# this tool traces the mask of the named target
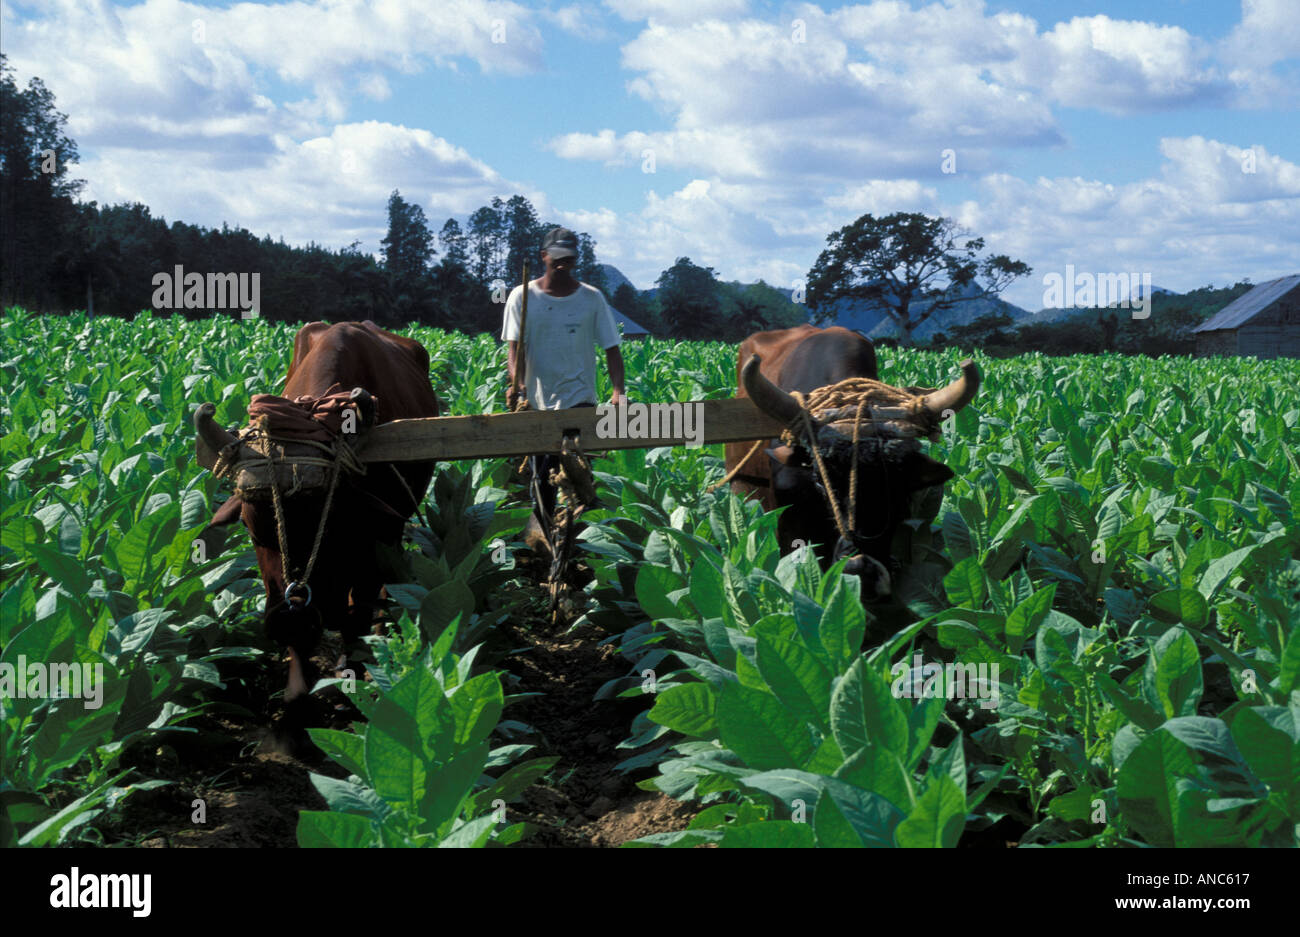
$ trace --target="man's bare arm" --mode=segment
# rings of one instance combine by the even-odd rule
[[[611,403],[616,404],[625,402],[625,378],[624,363],[619,346],[614,346],[605,350],[613,393],[611,399]]]
[[[519,396],[520,388],[518,369],[518,342],[510,339],[507,343],[507,370],[508,374],[507,389],[507,405],[509,409],[513,410]]]
[[[516,372],[517,368],[518,342],[514,340],[507,341],[507,360],[508,382],[511,387],[518,385]]]

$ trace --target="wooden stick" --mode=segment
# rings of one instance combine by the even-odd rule
[[[582,408],[400,420],[374,427],[359,457],[365,462],[472,459],[515,456],[546,452],[561,452],[565,432],[577,431],[587,452],[683,445],[695,441],[707,444],[770,439],[779,436],[785,426],[758,409],[749,398],[728,398],[676,404],[632,404],[626,417],[635,420],[636,407],[679,407],[698,407],[692,424],[695,440],[664,434],[684,429],[677,417],[668,426],[663,408],[657,411],[658,434],[634,436],[620,429],[607,436],[600,435],[602,417],[618,426],[620,414],[608,415],[608,408]],[[626,419],[620,426],[630,427]]]

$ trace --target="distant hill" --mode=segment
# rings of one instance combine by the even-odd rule
[[[1045,322],[1061,322],[1078,317],[1096,319],[1097,313],[1096,307],[1047,307],[1030,314],[1029,321],[1038,323]],[[1152,298],[1172,298],[1191,294],[1181,294],[1176,291],[1155,285],[1151,287]],[[1139,298],[1144,295],[1140,284],[1136,293]]]
[[[608,294],[611,298],[622,284],[627,284],[635,290],[635,285],[617,268],[610,264],[603,263],[599,265],[605,275],[608,288]]]
[[[949,309],[937,313],[919,326],[912,335],[916,340],[924,340],[952,325],[967,324],[983,316],[1003,313],[1010,316],[1017,325],[1026,320],[1033,320],[1035,314],[1001,299],[969,298]],[[880,305],[852,299],[842,299],[834,305],[833,319],[831,323],[860,332],[872,338],[899,337],[900,331],[896,323]],[[910,310],[913,318],[924,312],[929,304],[922,303]],[[971,286],[968,294],[978,294],[978,287]]]

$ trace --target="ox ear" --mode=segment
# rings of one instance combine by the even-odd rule
[[[212,527],[225,526],[240,520],[243,502],[239,496],[232,496],[223,503],[216,511],[207,526]]]
[[[915,490],[943,484],[955,476],[953,469],[921,452],[909,452],[903,459],[904,475],[909,486]]]
[[[788,445],[783,444],[773,448],[769,448],[764,450],[767,455],[783,465],[789,465],[796,460],[796,451]]]

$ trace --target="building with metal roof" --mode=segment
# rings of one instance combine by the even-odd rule
[[[651,335],[646,329],[633,321],[611,305],[610,310],[625,340],[634,340],[647,338]]]
[[[1300,357],[1300,274],[1294,274],[1258,285],[1192,330],[1196,338],[1196,352],[1198,356],[1217,355],[1251,356],[1259,358]]]

